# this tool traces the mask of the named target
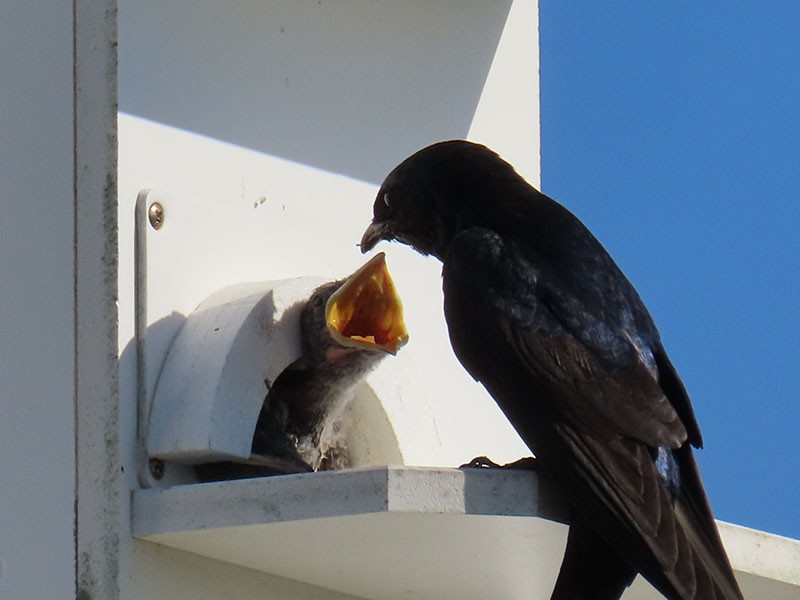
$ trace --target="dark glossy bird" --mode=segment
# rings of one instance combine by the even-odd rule
[[[444,310],[453,349],[466,370],[488,390],[540,463],[559,485],[571,506],[571,525],[565,556],[552,598],[618,599],[638,571],[670,600],[742,599],[704,492],[692,449],[703,442],[688,395],[666,353],[652,319],[636,291],[600,243],[571,212],[527,183],[512,167],[487,147],[456,139],[426,147],[400,163],[384,180],[374,204],[374,217],[360,243],[364,253],[383,240],[396,240],[443,261]]]
[[[343,435],[342,415],[352,397],[352,388],[385,357],[396,353],[408,339],[400,300],[386,266],[384,256],[381,252],[348,278],[323,284],[314,291],[300,314],[303,353],[270,386],[256,425],[250,458],[239,462],[227,461],[195,466],[198,477],[204,481],[315,471],[349,466],[349,457]]]

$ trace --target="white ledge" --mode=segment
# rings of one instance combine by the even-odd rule
[[[134,491],[132,533],[145,540],[357,596],[385,600],[408,598],[480,598],[515,599],[547,598],[555,580],[565,544],[565,505],[548,479],[533,472],[478,469],[465,470],[400,467],[379,467]],[[800,542],[722,523],[720,527],[746,598],[796,599],[800,590]],[[646,583],[638,580],[624,598],[660,598]]]

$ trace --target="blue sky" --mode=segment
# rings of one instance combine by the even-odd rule
[[[696,453],[716,518],[800,539],[800,206],[800,3],[739,1],[713,2],[630,0],[611,2],[540,0],[542,190],[568,207],[589,226],[632,280],[656,320],[669,353],[691,395],[704,437],[705,449]]]

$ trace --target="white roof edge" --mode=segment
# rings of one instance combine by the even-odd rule
[[[732,564],[735,570],[794,585],[800,587],[800,541],[790,538],[718,520],[720,533]]]

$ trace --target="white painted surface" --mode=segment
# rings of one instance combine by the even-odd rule
[[[505,471],[384,468],[200,485],[137,492],[134,502],[134,534],[172,547],[366,598],[389,600],[412,597],[422,598],[507,599],[548,597],[560,562],[566,527],[541,517],[557,514],[559,507],[532,473]],[[227,504],[226,510],[219,510],[221,501]]]
[[[171,547],[371,599],[389,600],[409,597],[524,600],[549,597],[560,565],[567,529],[555,520],[563,518],[564,505],[549,481],[529,471],[430,469],[392,467],[177,487],[167,490],[142,490],[134,496],[133,530],[136,536]],[[800,595],[800,578],[797,571],[800,542],[720,522],[720,531],[746,598],[792,599]],[[640,577],[624,597],[629,600],[655,600],[661,596]]]
[[[75,14],[75,139],[74,242],[76,318],[75,337],[76,366],[74,375],[77,473],[75,527],[77,594],[80,599],[118,598],[121,566],[125,572],[124,543],[128,538],[128,511],[129,495],[122,477],[119,448],[120,425],[119,414],[117,335],[117,241],[116,218],[117,205],[116,98],[116,0],[77,0],[72,3]]]
[[[136,591],[136,597],[145,600],[174,600],[179,599],[208,600],[357,600],[352,597],[309,585],[178,550],[161,545],[135,540],[133,544],[133,577],[132,586]]]
[[[721,523],[720,530],[732,563],[740,570],[766,580],[771,579],[792,584],[800,594],[800,541],[732,524]],[[753,595],[747,597],[758,598],[759,596]]]
[[[75,379],[73,247],[73,56],[72,3],[51,2],[45,7],[24,1],[4,2],[0,24],[0,187],[2,216],[0,220],[0,477],[0,598],[60,599],[73,595],[75,584],[74,505],[75,499]]]
[[[212,0],[180,0],[167,3],[150,0],[121,0],[120,5],[121,46],[120,111],[330,172],[376,183],[401,159],[429,142],[468,135],[473,122],[482,122],[481,128],[499,148],[525,148],[510,159],[529,166],[527,173],[534,178],[538,172],[538,29],[536,2],[529,0],[455,0],[383,2],[368,0],[241,0],[221,4]],[[495,88],[494,101],[483,107],[487,80]]]
[[[485,144],[497,150],[533,185],[540,187],[540,146],[539,63],[538,8],[536,1],[515,1],[511,5],[503,32],[494,55],[491,68],[487,75],[467,136],[471,140]]]

